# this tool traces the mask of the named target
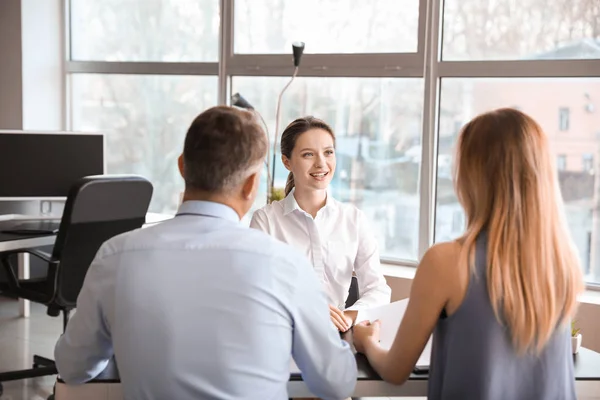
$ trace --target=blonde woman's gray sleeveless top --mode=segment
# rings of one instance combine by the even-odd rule
[[[435,400],[566,400],[576,399],[573,360],[569,329],[562,327],[555,332],[540,355],[525,354],[519,356],[514,349],[507,328],[500,324],[495,317],[489,297],[486,282],[487,234],[482,233],[476,242],[475,273],[471,275],[466,295],[462,304],[453,315],[439,320],[434,332],[431,360],[428,399]]]

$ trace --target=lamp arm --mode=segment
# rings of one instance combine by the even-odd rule
[[[272,197],[274,187],[274,183],[276,160],[276,151],[278,142],[279,130],[279,125],[281,108],[281,104],[283,95],[288,88],[294,80],[297,75],[299,68],[297,65],[294,69],[293,75],[290,80],[285,86],[279,94],[278,99],[276,110],[275,130],[274,135],[273,147],[272,152],[271,175],[271,179],[270,186],[267,192],[267,201],[269,202]]]

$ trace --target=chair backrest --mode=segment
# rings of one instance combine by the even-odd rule
[[[140,227],[144,224],[153,190],[152,184],[142,177],[127,175],[103,175],[82,178],[73,185],[68,195],[53,252],[53,257],[59,260],[58,267],[55,272],[56,292],[53,302],[60,307],[71,308],[76,307],[76,300],[89,267],[101,245],[109,239],[117,235]]]

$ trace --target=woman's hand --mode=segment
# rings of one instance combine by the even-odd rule
[[[333,305],[329,305],[330,312],[330,316],[333,323],[340,332],[345,332],[349,330],[352,325],[352,318],[345,315],[343,311]]]
[[[380,338],[380,322],[381,321],[377,320],[372,323],[368,321],[363,321],[355,325],[353,329],[353,339],[356,350],[360,353],[366,354],[367,348],[372,345],[378,345]]]

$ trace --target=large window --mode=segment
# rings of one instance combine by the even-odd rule
[[[419,0],[304,0],[300,1],[280,0],[237,0],[235,4],[235,52],[263,54],[274,53],[288,53],[293,40],[301,40],[307,42],[306,53],[408,53],[417,51],[418,38]]]
[[[154,187],[150,211],[166,213],[173,213],[178,206],[179,196],[183,189],[183,183],[177,167],[177,157],[182,153],[185,134],[194,117],[205,109],[216,104],[217,77],[179,76],[119,75],[77,74],[72,77],[72,99],[73,129],[84,131],[96,131],[105,133],[107,149],[106,154],[107,172],[111,174],[138,174],[150,179]]]
[[[124,61],[218,61],[219,0],[73,0],[71,4],[70,12],[71,20],[71,56],[73,60]]]
[[[423,87],[421,79],[325,78],[300,78],[286,93],[282,109],[280,131],[290,122],[299,116],[312,115],[327,121],[336,133],[336,172],[331,185],[331,192],[337,200],[354,204],[365,212],[379,241],[382,254],[392,258],[409,260],[417,258],[417,250],[419,202],[418,190],[421,148],[421,117],[423,106]],[[232,89],[239,92],[260,111],[272,133],[275,123],[275,108],[273,102],[288,79],[271,77],[233,77]],[[275,177],[276,187],[284,187],[288,173],[281,162],[278,153]],[[259,199],[264,205],[264,197]]]
[[[594,93],[600,102],[600,79],[443,79],[441,93],[441,126],[452,126],[457,120],[461,125],[479,113],[495,108],[516,105],[539,122],[549,137],[553,156],[557,161],[559,183],[565,205],[568,224],[583,266],[589,280],[600,281],[600,261],[590,257],[589,237],[600,242],[600,215],[597,210],[600,191],[600,182],[582,161],[590,158],[589,153],[596,154],[600,153],[600,114],[586,111],[586,93]],[[456,212],[462,211],[455,195],[450,177],[446,175],[446,165],[452,161],[458,131],[452,129],[446,130],[442,128],[439,133],[438,158],[436,226],[435,241],[452,240],[464,231],[464,226],[455,226]],[[556,124],[556,112],[559,104],[568,104],[573,111],[573,128],[569,135],[564,135]],[[560,92],[560,97],[551,95]],[[457,103],[456,98],[463,99]]]
[[[431,77],[439,82],[436,93],[439,97],[438,114],[436,188],[434,241],[452,240],[464,232],[464,215],[453,190],[451,171],[457,136],[461,127],[477,114],[499,107],[514,107],[530,115],[539,122],[549,137],[564,202],[569,229],[579,254],[587,282],[600,282],[600,219],[599,210],[600,181],[595,163],[600,149],[600,115],[595,111],[600,98],[600,49],[600,9],[597,2],[584,0],[576,1],[559,0],[552,2],[533,0],[515,1],[445,0],[440,3],[442,38],[440,45],[441,60],[436,63],[437,72]]]
[[[539,0],[500,0],[496,1],[482,0],[444,0],[443,44],[443,60],[512,60],[535,59],[541,60],[558,59],[600,59],[599,47],[600,27],[597,22],[600,17],[600,9],[596,0],[555,0],[551,1]]]
[[[338,166],[331,189],[336,199],[356,205],[366,213],[375,231],[383,261],[413,266],[433,242],[457,238],[465,229],[465,216],[454,195],[452,180],[454,147],[460,127],[477,114],[498,107],[514,107],[531,115],[543,126],[549,136],[567,212],[567,218],[588,282],[600,284],[600,170],[596,164],[600,161],[600,8],[597,1],[481,0],[70,0],[67,14],[69,111],[67,129],[103,131],[107,134],[109,172],[143,174],[156,185],[151,210],[170,213],[177,207],[183,184],[175,165],[184,135],[193,117],[209,106],[230,103],[231,94],[239,92],[263,115],[273,141],[277,97],[292,73],[291,43],[299,40],[307,44],[298,76],[284,96],[279,132],[295,117],[312,114],[327,121],[336,131]],[[282,187],[287,174],[277,157],[275,184]],[[266,173],[262,185],[254,209],[266,202]]]

